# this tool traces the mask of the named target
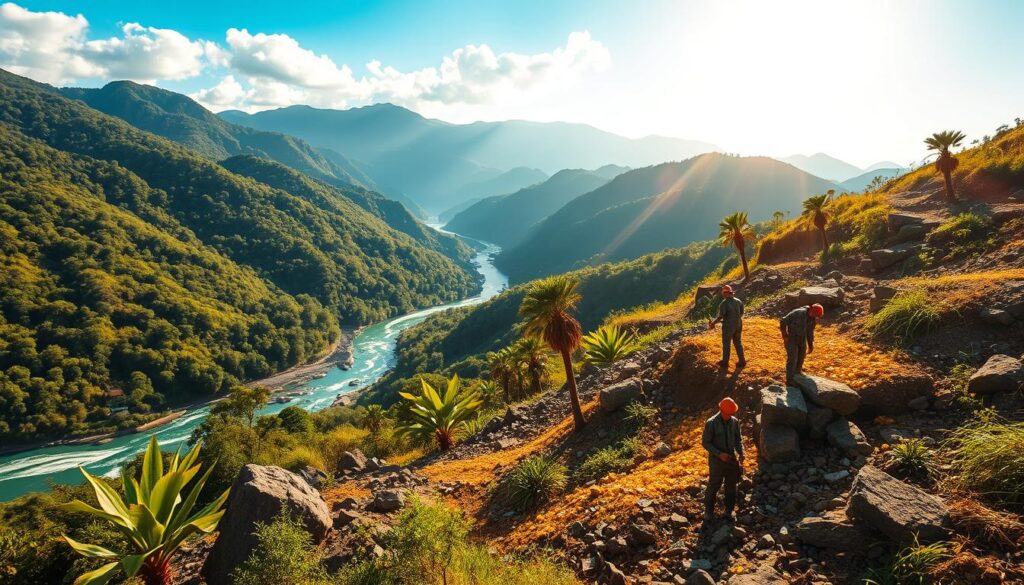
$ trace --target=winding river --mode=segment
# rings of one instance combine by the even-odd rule
[[[451,303],[432,307],[366,327],[354,338],[354,364],[349,370],[332,369],[324,377],[288,387],[289,392],[301,391],[305,393],[286,404],[270,404],[260,414],[272,414],[294,404],[313,411],[326,408],[341,394],[352,392],[375,382],[394,365],[397,338],[400,333],[436,313],[452,308],[478,304],[494,296],[507,285],[507,278],[494,267],[491,259],[500,249],[496,246],[481,242],[485,247],[473,260],[484,281],[482,291],[476,296]],[[151,432],[117,436],[106,444],[45,447],[0,457],[0,501],[7,501],[29,492],[47,490],[50,483],[80,483],[82,478],[77,469],[81,465],[95,475],[116,475],[122,463],[145,447]],[[209,408],[205,406],[193,410],[154,431],[163,447],[172,446],[184,442],[208,414]]]

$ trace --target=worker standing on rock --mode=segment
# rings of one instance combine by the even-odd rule
[[[814,332],[817,320],[824,316],[824,307],[819,304],[813,304],[792,310],[780,320],[781,333],[787,355],[786,366],[786,382],[787,386],[793,386],[795,377],[803,373],[803,366],[807,354],[813,352],[814,346]]]
[[[744,455],[739,420],[734,416],[738,409],[738,405],[733,399],[726,397],[719,404],[719,412],[706,421],[703,432],[702,445],[708,453],[709,471],[708,483],[705,495],[705,521],[713,521],[715,502],[719,489],[725,484],[724,502],[725,518],[731,522],[734,518],[734,507],[736,502],[737,486],[742,474],[742,466]]]
[[[735,346],[738,361],[736,367],[741,368],[746,365],[742,341],[742,322],[744,309],[742,301],[734,297],[734,292],[731,286],[727,284],[722,287],[721,292],[723,299],[719,306],[718,317],[708,323],[709,329],[713,329],[717,323],[722,322],[722,359],[719,363],[720,368],[727,368],[729,364],[731,344]]]

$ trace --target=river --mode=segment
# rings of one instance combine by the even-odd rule
[[[476,296],[451,303],[432,307],[366,327],[354,338],[354,364],[349,370],[332,369],[324,377],[287,388],[289,392],[302,391],[306,393],[285,404],[270,404],[260,414],[273,414],[288,406],[298,406],[311,410],[319,410],[330,406],[338,395],[358,390],[376,381],[394,365],[397,337],[403,331],[421,322],[431,315],[452,308],[478,304],[498,294],[507,284],[507,278],[494,267],[491,259],[500,249],[496,246],[481,242],[485,247],[473,260],[484,281],[481,292]],[[139,433],[115,437],[107,444],[45,447],[0,457],[0,501],[7,501],[29,492],[47,490],[50,483],[79,483],[83,480],[77,466],[82,466],[93,474],[115,476],[122,463],[144,449],[151,433]],[[184,442],[208,414],[209,408],[205,406],[193,410],[154,431],[163,447],[171,447]],[[354,380],[358,381],[356,385],[349,385]]]

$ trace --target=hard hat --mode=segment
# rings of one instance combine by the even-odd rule
[[[726,397],[721,400],[719,404],[719,408],[722,413],[728,416],[735,414],[738,410],[738,406],[736,402],[730,397]]]
[[[815,304],[811,305],[810,310],[811,314],[816,318],[821,319],[824,315],[824,307],[820,304]]]

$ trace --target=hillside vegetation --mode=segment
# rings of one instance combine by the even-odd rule
[[[796,209],[806,196],[826,190],[834,185],[776,160],[760,157],[741,158],[719,154],[706,154],[681,162],[664,164],[626,172],[602,187],[574,199],[538,225],[520,245],[503,251],[497,258],[496,264],[508,274],[512,282],[519,282],[588,265],[631,258],[647,253],[715,237],[721,218],[739,209],[747,210],[752,222],[766,220],[776,210]]]

